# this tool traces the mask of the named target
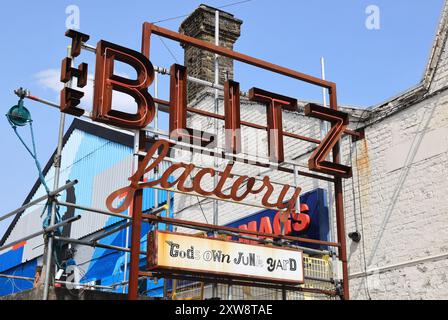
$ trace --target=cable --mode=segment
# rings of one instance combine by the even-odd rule
[[[169,53],[176,63],[178,63],[178,60],[174,54],[168,46],[164,40],[161,36],[158,36],[163,45]],[[170,18],[165,19],[153,22],[150,23],[155,24],[174,20],[182,18],[190,15],[190,12],[189,14],[181,15],[182,16],[177,16]],[[246,3],[253,1],[254,0],[243,0],[245,1],[240,1],[232,3],[218,7],[216,8],[219,9],[224,8],[241,4]]]
[[[6,115],[8,122],[21,143],[33,159],[38,172],[39,180],[44,188],[48,196],[50,195],[50,190],[45,180],[45,177],[43,173],[42,168],[38,159],[37,150],[35,141],[35,137],[33,127],[33,121],[30,113],[26,109],[23,105],[24,95],[23,91],[18,93],[20,95],[20,99],[18,104],[18,108],[27,111],[28,113],[27,117],[22,119],[24,124],[20,124],[14,120],[18,116],[13,116],[13,112],[11,111]],[[28,124],[30,128],[30,133],[32,145],[32,149],[26,144],[24,140],[19,133],[17,129],[18,125],[22,126]],[[52,199],[49,198],[45,205],[40,217],[42,218],[47,210],[47,217],[44,219],[43,226],[45,228],[49,226],[51,218],[51,207]],[[60,220],[59,208],[56,206],[55,221],[57,224]]]
[[[205,210],[204,212],[201,201],[199,197],[200,196],[196,196],[197,201],[203,216],[207,224],[209,224],[208,220],[205,214]],[[191,173],[191,171],[189,176],[192,183],[193,183],[193,178]],[[193,156],[194,156],[192,153],[191,158],[191,163],[193,160]]]
[[[220,9],[228,7],[237,5],[247,3],[252,1],[254,0],[246,0],[244,1],[240,1],[232,3],[218,7],[218,9]]]
[[[165,43],[164,39],[160,36],[158,36],[158,37],[164,46],[170,54],[177,64],[178,62],[178,61],[174,54],[170,49],[166,43]]]
[[[31,156],[35,162],[36,167],[38,171],[39,179],[44,187],[46,191],[47,194],[49,194],[50,190],[46,183],[40,164],[37,157],[37,156],[34,133],[32,124],[32,120],[29,121],[29,122],[32,145],[33,150],[30,149],[25,142],[18,132],[17,130],[17,126],[12,123],[9,121],[10,124],[14,132],[22,144]]]
[[[365,240],[364,225],[362,207],[360,184],[360,173],[358,163],[356,163],[357,181],[357,186],[359,206],[360,221],[361,225],[362,239],[361,238],[362,253],[364,265],[364,272],[367,273],[367,264],[366,255]],[[352,150],[355,146],[355,158],[358,159],[358,151],[357,144],[355,141],[350,148],[351,162],[352,166],[353,166]],[[369,299],[372,300],[368,283],[368,278],[366,275],[365,280],[365,285],[366,293]],[[356,208],[356,200],[354,196],[353,200],[355,209],[354,215],[355,219],[357,225]],[[362,120],[369,109],[365,109],[361,115],[360,120]],[[354,181],[354,177],[352,177],[353,196],[355,194]],[[359,122],[356,127],[355,131],[359,129],[361,122]]]
[[[354,181],[354,177],[353,174],[351,178],[352,182],[352,192],[353,200],[354,213],[355,225],[356,231],[360,231],[358,229],[358,222],[356,213],[357,213],[356,199],[356,195]],[[353,167],[353,146],[352,146],[349,148],[350,152],[350,166]],[[345,185],[345,181],[344,179],[344,183]]]

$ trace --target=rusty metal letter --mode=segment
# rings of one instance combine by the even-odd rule
[[[241,129],[240,106],[240,87],[239,83],[231,80],[225,81],[224,90],[224,103],[225,113],[226,145],[226,151],[233,154],[237,154],[241,152]]]
[[[288,109],[295,109],[297,106],[297,100],[293,98],[288,97],[273,93],[256,88],[252,88],[249,92],[249,99],[261,103],[267,104],[268,132],[269,153],[270,161],[276,163],[280,163],[284,162],[283,128],[282,125],[282,112],[283,108]]]
[[[85,34],[71,29],[66,31],[65,35],[73,40],[70,48],[71,50],[70,56],[74,58],[79,56],[81,52],[82,47],[82,43],[83,43],[87,42],[90,38],[90,36],[86,34]]]
[[[177,64],[173,64],[170,69],[170,115],[169,124],[170,136],[172,139],[176,139],[180,137],[185,132],[187,124],[186,120],[187,118],[187,71],[186,67]]]
[[[72,67],[72,59],[80,55],[81,51],[82,43],[87,41],[90,37],[87,35],[73,30],[69,30],[64,34],[68,37],[72,39],[71,50],[70,54],[72,58],[67,57],[62,61],[60,82],[67,83],[75,77],[77,78],[77,87],[82,88],[86,86],[88,74],[88,65],[85,63],[80,64],[77,69]],[[65,87],[61,92],[60,99],[60,110],[65,113],[77,116],[83,116],[84,110],[78,107],[84,94],[82,91],[79,91],[72,88]]]
[[[141,53],[104,41],[100,41],[97,45],[95,83],[93,111],[93,120],[109,124],[137,130],[146,127],[153,119],[155,115],[155,109],[154,100],[148,92],[148,88],[154,80],[154,68],[150,61]],[[118,91],[124,93],[133,97],[137,104],[137,114],[132,114],[112,109],[112,99],[113,91]],[[133,67],[138,75],[136,80],[128,79],[114,74],[114,66],[115,60],[129,65]]]
[[[312,171],[323,173],[343,178],[350,178],[352,175],[352,168],[337,163],[326,161],[327,158],[334,146],[338,143],[349,123],[349,117],[346,113],[332,109],[322,107],[315,104],[308,104],[305,108],[305,115],[329,122],[332,124],[332,128],[312,155],[309,160],[309,169]]]

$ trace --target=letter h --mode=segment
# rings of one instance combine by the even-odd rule
[[[62,61],[61,72],[61,82],[66,83],[72,81],[73,77],[77,78],[77,87],[82,88],[87,85],[88,71],[88,65],[85,63],[80,64],[77,68],[72,67],[72,59],[80,55],[82,43],[88,41],[90,37],[88,35],[72,30],[68,30],[65,35],[72,39],[71,50],[71,57],[67,57]],[[80,103],[81,98],[85,95],[83,92],[70,88],[66,86],[61,92],[61,103],[60,108],[61,112],[67,113],[76,116],[81,116],[85,111],[77,107]]]

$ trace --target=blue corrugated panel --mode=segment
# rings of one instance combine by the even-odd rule
[[[0,278],[0,296],[4,296],[19,292],[33,288],[33,281],[11,279],[9,278]],[[3,272],[2,274],[34,278],[36,272],[37,260],[36,259],[22,264],[16,267]]]
[[[0,273],[3,273],[3,271],[10,269],[22,263],[22,259],[24,247],[23,246],[15,250],[11,250],[5,253],[0,255]]]
[[[142,209],[144,212],[153,209],[155,206],[155,193],[156,193],[154,189],[144,189],[143,194],[143,205]],[[158,190],[158,196],[159,200],[158,203],[158,207],[162,206],[162,205],[166,204],[167,198],[167,193],[166,191]]]
[[[72,135],[70,139],[81,140],[79,147],[76,151],[76,156],[72,165],[66,170],[70,170],[69,178],[72,180],[78,179],[79,183],[75,186],[76,194],[76,203],[89,206],[92,204],[93,186],[95,176],[100,173],[112,167],[132,154],[132,149],[126,146],[112,142],[96,136],[82,132],[77,132]],[[84,213],[82,219],[75,225],[82,226],[75,234],[71,235],[76,238],[85,236],[110,225],[117,223],[121,220],[117,218],[107,219],[107,223],[102,217],[88,213]],[[76,145],[76,140],[72,142]],[[62,214],[66,210],[64,208]]]
[[[143,194],[143,205],[142,209],[144,212],[149,210],[155,207],[155,189],[153,189],[147,188],[149,189],[144,189]],[[158,207],[162,206],[162,205],[166,204],[167,200],[167,196],[168,192],[166,191],[161,190],[157,190],[158,196]],[[160,171],[163,172],[165,171],[168,165],[165,161],[161,165]],[[174,177],[170,177],[168,180],[170,183],[174,181]],[[148,181],[154,181],[154,179],[148,179]],[[171,198],[173,197],[173,193],[171,193]]]

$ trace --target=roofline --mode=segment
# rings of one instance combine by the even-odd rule
[[[63,147],[65,146],[74,130],[79,130],[105,139],[113,142],[127,146],[131,148],[133,147],[134,138],[133,135],[98,124],[74,118],[69,128],[63,136]],[[16,215],[3,236],[0,241],[0,246],[3,246],[13,230],[18,221],[25,210],[17,214]],[[38,178],[21,206],[25,205],[31,201],[33,196],[36,192],[41,184],[40,180]],[[46,175],[52,167],[54,158],[57,150],[55,150],[43,169],[43,175]]]
[[[439,63],[442,52],[447,40],[448,24],[448,1],[445,0],[442,11],[440,15],[439,24],[436,33],[434,37],[433,45],[430,53],[427,65],[425,69],[421,83],[423,83],[428,89],[433,79],[436,70]]]
[[[439,23],[433,42],[432,48],[429,56],[428,61],[421,80],[419,83],[396,95],[382,102],[368,108],[372,113],[395,101],[399,102],[402,98],[414,95],[415,94],[420,95],[423,90],[428,93],[436,71],[439,64],[442,53],[448,38],[448,0],[445,0],[442,11],[440,15]]]

